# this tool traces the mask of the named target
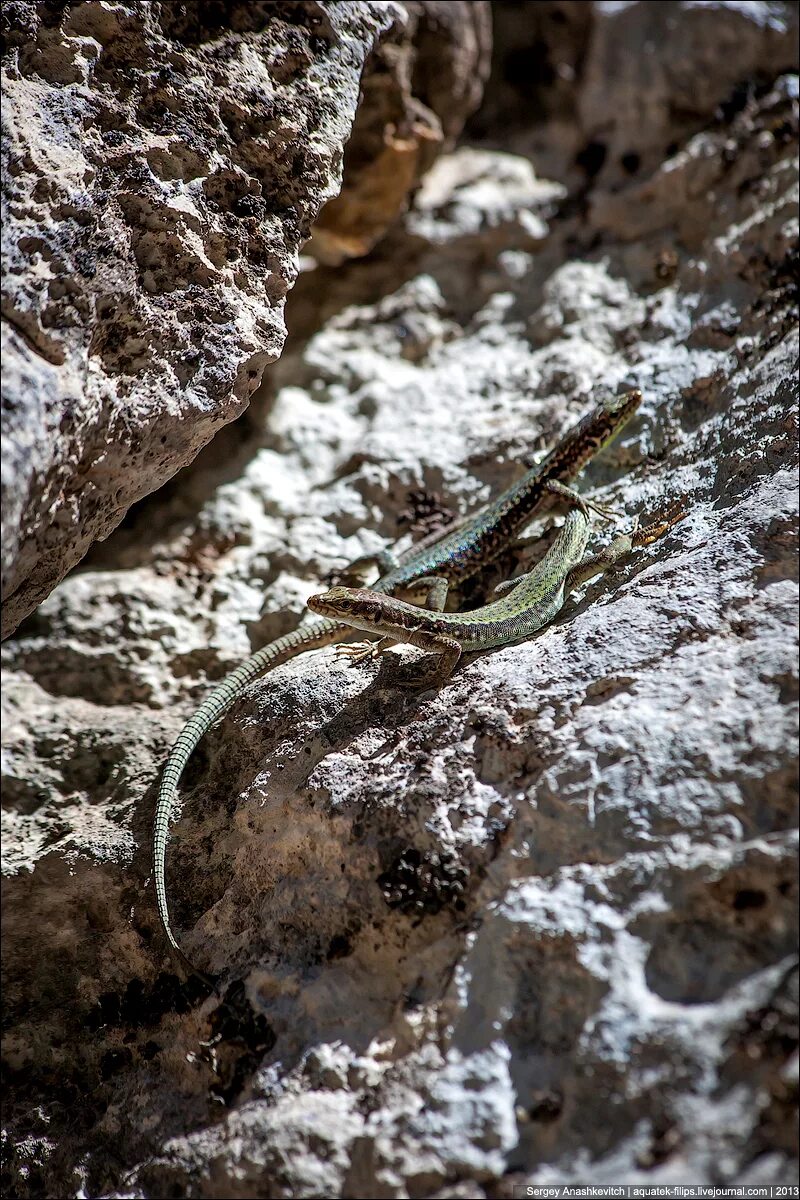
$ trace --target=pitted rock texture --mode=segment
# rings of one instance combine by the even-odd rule
[[[797,76],[775,73],[768,44],[726,112],[698,111],[666,155],[620,181],[597,178],[579,193],[486,144],[461,148],[437,161],[408,214],[366,261],[333,270],[307,261],[287,304],[293,339],[248,410],[64,581],[4,649],[4,928],[6,1099],[5,1189],[10,1195],[181,1196],[506,1197],[524,1183],[793,1183],[797,1166],[797,363]],[[584,473],[581,490],[645,520],[682,498],[685,519],[572,600],[534,641],[468,659],[440,691],[400,690],[396,674],[419,657],[405,648],[353,668],[328,649],[298,658],[251,686],[193,756],[168,854],[168,883],[183,946],[219,979],[216,993],[178,980],[158,930],[149,878],[149,843],[157,774],[171,742],[215,679],[301,618],[305,597],[350,560],[471,508],[511,481],[597,398],[639,385],[645,404],[630,428]],[[474,605],[542,548],[516,551],[459,599]],[[716,6],[719,25],[740,27],[752,6]],[[590,21],[617,21],[620,6],[596,5]],[[629,17],[629,56],[641,56],[637,21]],[[706,70],[728,80],[729,63],[709,57]],[[654,49],[666,65],[673,51],[665,36]]]
[[[96,539],[111,533],[131,503],[157,488],[198,452],[220,426],[238,416],[284,343],[284,298],[296,278],[298,252],[324,202],[338,191],[343,151],[357,107],[362,69],[376,39],[404,15],[399,7],[379,3],[182,5],[169,3],[18,3],[2,8],[8,44],[4,60],[3,379],[3,636],[13,630]]]

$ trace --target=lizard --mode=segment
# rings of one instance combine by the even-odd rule
[[[513,581],[514,587],[500,586],[501,595],[483,607],[464,613],[426,610],[393,597],[365,588],[336,587],[324,593],[311,596],[307,603],[313,613],[381,636],[378,642],[341,648],[354,661],[376,656],[401,641],[437,655],[431,670],[418,676],[415,682],[433,686],[443,683],[452,673],[463,653],[484,650],[526,639],[554,618],[564,602],[569,571],[581,562],[589,537],[590,527],[585,508],[576,506],[567,515],[563,526],[548,551],[532,570]]]
[[[549,453],[491,503],[440,532],[429,535],[397,557],[387,551],[357,559],[349,568],[354,573],[373,563],[382,574],[372,587],[379,592],[423,599],[431,609],[444,610],[449,586],[458,585],[493,562],[521,533],[537,510],[549,507],[556,499],[547,485],[571,480],[615,437],[641,405],[642,393],[637,388],[598,404],[565,433]],[[255,678],[301,653],[335,643],[353,634],[349,624],[324,618],[301,626],[255,652],[218,684],[183,727],[168,756],[157,793],[153,826],[152,861],[158,915],[169,946],[188,972],[199,974],[179,946],[172,928],[166,890],[166,849],[170,822],[180,779],[195,747],[206,732]]]
[[[496,600],[468,613],[429,611],[368,588],[336,587],[308,599],[308,608],[326,619],[342,622],[380,637],[376,643],[341,647],[340,652],[355,661],[379,655],[397,643],[406,643],[438,656],[429,669],[413,678],[414,685],[437,686],[450,677],[463,653],[485,650],[528,639],[556,616],[570,593],[597,575],[611,569],[635,547],[653,542],[685,515],[677,501],[660,520],[640,529],[638,517],[629,533],[620,534],[600,552],[583,558],[590,532],[588,506],[570,490],[551,482],[549,489],[574,501],[562,527],[545,556],[526,574],[500,584],[495,590]]]

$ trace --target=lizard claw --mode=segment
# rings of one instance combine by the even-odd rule
[[[348,659],[352,664],[356,664],[360,662],[370,660],[376,657],[376,643],[368,642],[361,642],[359,643],[352,643],[336,646],[334,652],[337,658]]]
[[[594,501],[586,501],[587,507],[598,514],[602,518],[610,521],[623,519],[624,514],[618,510],[607,504]]]

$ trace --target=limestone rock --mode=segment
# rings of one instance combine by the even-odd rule
[[[4,62],[3,377],[3,637],[40,602],[97,538],[108,536],[132,503],[160,486],[245,407],[267,364],[279,356],[285,336],[283,304],[297,273],[298,251],[323,203],[338,191],[343,149],[352,128],[363,66],[375,40],[403,15],[399,6],[373,3],[232,4],[224,16],[220,6],[104,2],[62,6],[17,2],[3,6],[8,45]]]
[[[442,149],[452,147],[465,122],[479,103],[490,65],[491,21],[489,5],[480,0],[411,0],[405,5],[409,19],[376,47],[365,79],[364,96],[345,155],[345,180],[340,193],[327,204],[315,226],[309,253],[330,264],[366,254],[405,210],[411,196]]]
[[[293,337],[242,420],[221,431],[176,482],[144,501],[4,646],[4,945],[7,1080],[5,1189],[10,1195],[506,1197],[524,1183],[789,1184],[797,1169],[797,407],[797,75],[787,75],[760,18],[787,5],[714,5],[721,58],[708,54],[695,112],[674,146],[644,149],[634,172],[549,181],[516,155],[513,123],[439,160],[408,214],[365,261],[333,269],[304,260],[286,315]],[[215,995],[178,979],[158,929],[148,874],[155,780],[170,744],[209,686],[250,651],[299,621],[305,598],[347,561],[475,506],[508,483],[596,399],[633,384],[646,395],[640,416],[585,474],[580,487],[633,519],[683,498],[687,515],[663,537],[587,588],[533,641],[467,660],[441,690],[415,693],[396,687],[397,658],[413,664],[413,649],[351,668],[329,649],[301,657],[254,684],[203,742],[189,767],[168,853],[168,883],[183,946],[220,980]],[[620,21],[619,60],[638,62],[649,18],[617,5],[593,5],[586,22]],[[732,31],[751,45],[745,69],[758,83],[722,109]],[[586,113],[595,70],[574,47],[573,111]],[[554,22],[535,62],[549,61],[585,23]],[[698,5],[669,5],[684,49]],[[495,571],[460,599],[477,604],[499,578]],[[536,128],[532,109],[530,138],[563,140],[552,122]],[[675,53],[666,35],[652,50],[657,63]],[[508,576],[536,547],[499,564]],[[658,97],[673,76],[653,70]]]

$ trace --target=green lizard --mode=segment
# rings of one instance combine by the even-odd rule
[[[499,598],[480,608],[464,613],[428,611],[368,588],[337,587],[308,599],[308,607],[314,613],[380,636],[377,642],[341,648],[340,652],[355,660],[378,655],[397,643],[406,643],[439,656],[430,669],[414,677],[413,684],[436,685],[445,681],[453,672],[463,652],[480,651],[528,639],[556,616],[570,592],[600,573],[611,569],[636,546],[654,542],[684,514],[677,502],[663,519],[640,530],[637,518],[630,533],[619,535],[599,553],[583,558],[590,531],[587,507],[575,496],[574,505],[545,557],[529,572],[494,589]],[[570,490],[551,483],[550,490],[573,499]]]
[[[591,529],[585,511],[577,507],[568,513],[563,526],[547,553],[530,572],[513,581],[514,586],[491,603],[467,613],[430,611],[369,589],[337,587],[308,599],[308,608],[317,615],[341,622],[380,636],[380,640],[365,646],[342,647],[354,661],[379,654],[401,641],[439,656],[430,671],[419,676],[415,682],[435,685],[447,680],[464,652],[479,651],[527,639],[555,617],[564,602],[568,573],[581,562]]]
[[[549,507],[555,498],[547,485],[573,479],[592,458],[614,438],[640,406],[642,393],[635,389],[596,406],[563,436],[550,453],[489,505],[438,534],[427,537],[396,558],[387,552],[359,560],[350,566],[352,571],[373,562],[383,574],[372,587],[380,592],[424,600],[430,608],[444,609],[449,586],[461,583],[494,561],[520,534],[538,509]],[[168,832],[179,781],[192,752],[204,734],[256,677],[301,653],[339,641],[352,635],[351,625],[324,619],[304,625],[257,651],[215,687],[181,731],[169,755],[162,774],[155,807],[153,841],[153,864],[157,909],[169,945],[188,970],[196,971],[180,948],[172,930],[166,891],[165,867]]]

